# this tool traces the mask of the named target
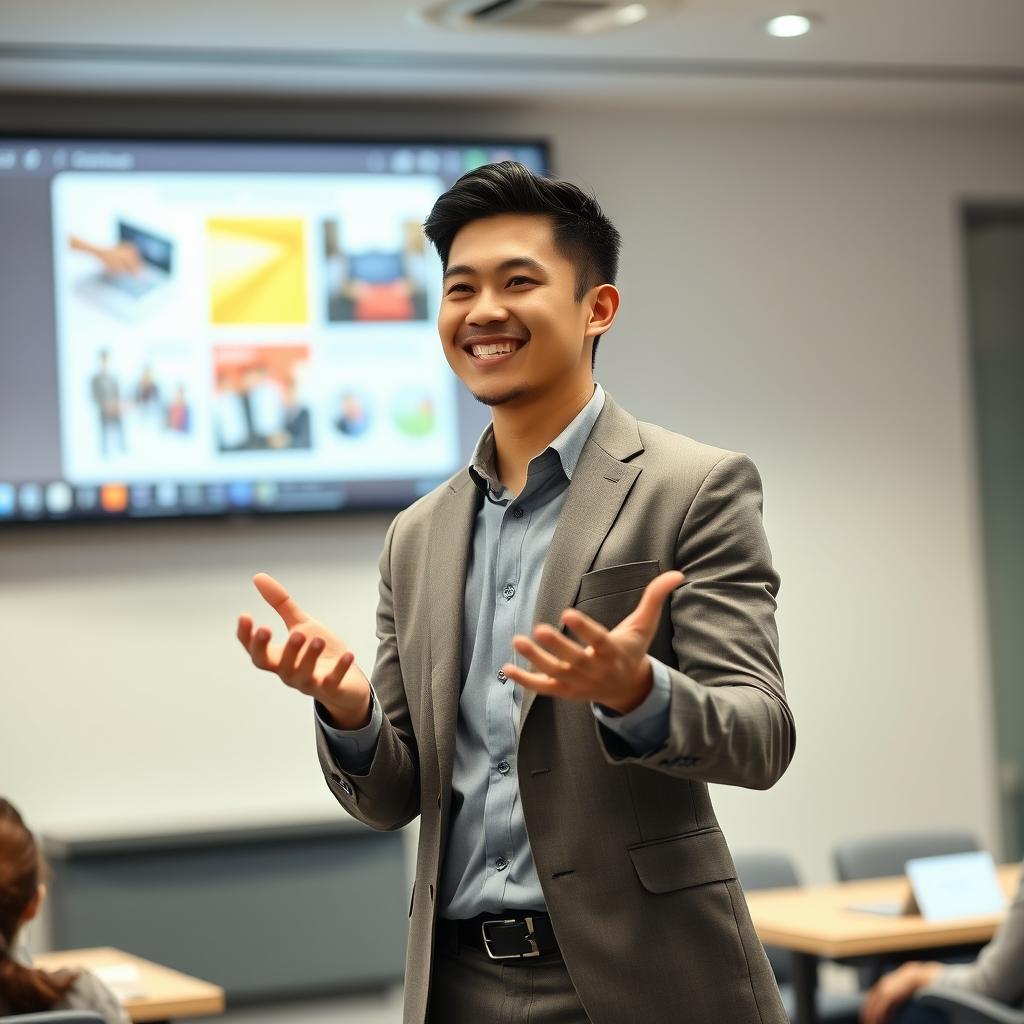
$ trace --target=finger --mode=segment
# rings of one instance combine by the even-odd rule
[[[306,620],[310,617],[294,602],[289,593],[276,579],[266,573],[258,573],[253,579],[253,583],[266,602],[280,615],[286,626],[290,629]]]
[[[349,651],[341,655],[333,667],[327,674],[322,681],[320,685],[326,690],[333,691],[339,687],[345,675],[354,662],[355,657],[353,652]]]
[[[573,608],[565,610],[562,614],[562,622],[584,642],[595,649],[606,641],[609,632],[603,625],[577,609]]]
[[[565,687],[557,680],[543,673],[528,671],[522,667],[509,664],[505,664],[501,669],[509,679],[526,688],[542,694],[557,695],[565,692]]]
[[[269,643],[271,636],[271,631],[265,627],[259,627],[254,631],[249,649],[251,660],[256,667],[270,671],[277,671],[277,660],[272,657],[269,647]]]
[[[305,640],[303,634],[293,630],[289,635],[282,649],[277,668],[278,672],[286,682],[292,681],[296,674],[296,665]]]
[[[253,621],[251,617],[245,614],[239,615],[236,631],[236,636],[244,648],[248,651],[251,644],[252,636]]]
[[[295,669],[296,677],[308,684],[315,682],[315,671],[317,663],[325,645],[321,637],[313,637],[302,652]]]
[[[550,654],[529,638],[521,635],[513,637],[512,644],[513,648],[527,659],[533,668],[541,672],[554,677],[562,676],[572,671],[573,666],[568,662]]]
[[[682,572],[674,570],[659,575],[647,585],[633,614],[642,624],[652,627],[656,624],[663,605],[670,593],[684,582],[684,576]]]
[[[582,646],[563,633],[546,624],[540,624],[534,630],[534,638],[539,645],[556,657],[575,665],[582,663],[588,658],[587,650]]]

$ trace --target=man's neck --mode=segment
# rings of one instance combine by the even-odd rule
[[[509,408],[503,405],[494,407],[492,411],[496,472],[502,484],[518,495],[525,485],[529,462],[548,447],[553,440],[558,437],[587,404],[593,395],[595,386],[591,376],[568,392],[561,390],[550,395],[541,396],[526,405]]]

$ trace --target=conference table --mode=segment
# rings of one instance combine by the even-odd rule
[[[111,947],[100,947],[39,954],[33,958],[33,964],[47,970],[66,968],[82,968],[97,974],[117,995],[134,1022],[142,1024],[223,1013],[225,1005],[224,990],[218,986]]]
[[[750,891],[746,894],[755,929],[763,944],[785,948],[792,952],[797,1017],[793,1024],[817,1024],[816,997],[818,960],[823,959],[842,960],[888,954],[913,953],[940,957],[944,950],[973,945],[979,947],[990,941],[1004,915],[998,914],[929,922],[917,914],[890,916],[852,909],[853,905],[905,902],[909,896],[909,884],[905,876],[820,886]],[[1020,880],[1020,863],[998,867],[999,880],[1008,902],[1015,896]]]

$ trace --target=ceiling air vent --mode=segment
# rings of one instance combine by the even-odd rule
[[[421,15],[429,22],[449,29],[468,30],[538,31],[553,33],[587,33],[622,28],[642,21],[670,7],[678,6],[678,0],[646,0],[642,3],[625,0],[444,0],[427,8]]]

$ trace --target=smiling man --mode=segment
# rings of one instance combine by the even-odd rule
[[[378,829],[393,829],[421,817],[406,970],[405,1024],[628,1024],[786,1024],[768,961],[755,935],[728,848],[709,800],[708,782],[764,789],[776,783],[791,761],[796,736],[781,676],[774,614],[779,584],[762,526],[760,477],[749,459],[636,420],[593,381],[595,347],[616,317],[619,236],[594,199],[570,184],[539,177],[509,161],[468,173],[437,201],[424,227],[445,268],[439,334],[452,370],[493,416],[466,469],[398,515],[387,532],[380,564],[377,661],[368,679],[343,641],[300,608],[277,581],[260,574],[255,585],[290,630],[283,646],[270,645],[270,630],[240,616],[238,634],[254,663],[315,700],[317,747],[328,787],[351,815]],[[357,937],[358,922],[340,926]]]

